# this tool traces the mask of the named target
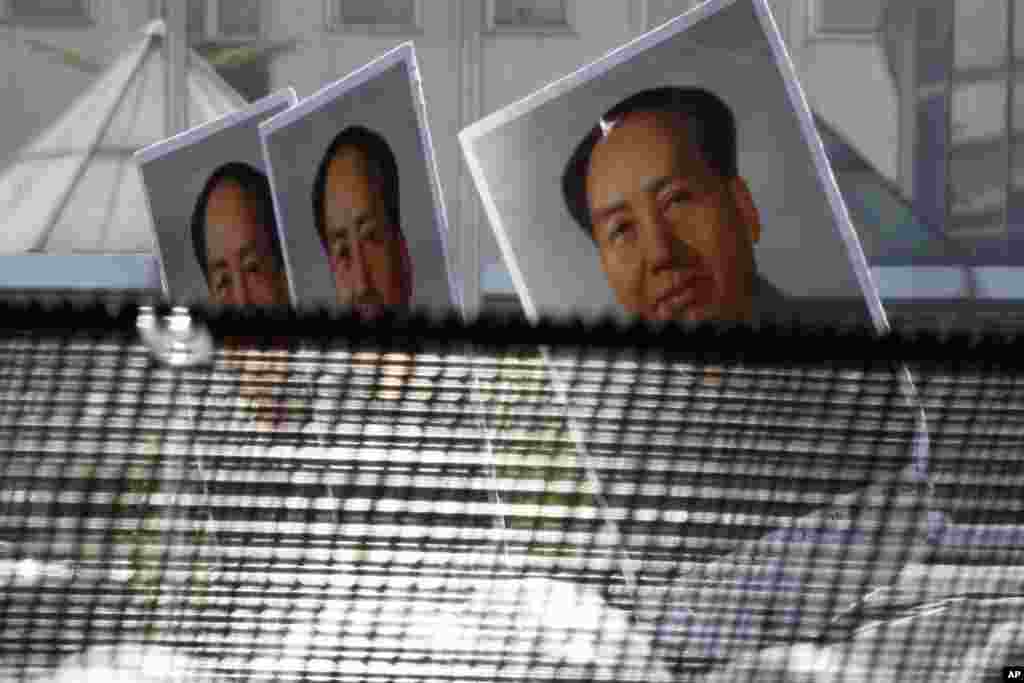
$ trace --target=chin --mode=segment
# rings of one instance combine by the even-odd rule
[[[695,307],[685,308],[674,313],[670,320],[676,322],[695,324],[718,320],[721,316],[717,315],[716,312],[705,305]]]
[[[352,307],[362,318],[371,320],[383,316],[391,307],[384,304],[378,304],[354,304]]]

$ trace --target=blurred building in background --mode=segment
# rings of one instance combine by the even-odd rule
[[[116,58],[108,69],[52,124],[14,155],[0,175],[0,229],[6,251],[34,254],[78,254],[147,253],[153,251],[152,227],[139,170],[132,157],[134,151],[160,140],[180,127],[205,123],[245,105],[245,100],[204,60],[193,52],[181,74],[183,96],[175,97],[169,91],[171,76],[165,56],[166,26],[162,20],[153,20],[139,33],[137,41]]]
[[[456,136],[460,129],[696,5],[698,0],[431,0],[397,0],[314,0],[298,4],[258,0],[148,0],[0,0],[0,167],[9,168],[32,140],[54,123],[139,36],[147,21],[164,19],[169,37],[183,36],[191,51],[165,50],[170,75],[165,96],[181,110],[190,94],[172,78],[193,63],[209,63],[232,89],[249,101],[289,85],[303,98],[402,42],[415,41],[453,237],[454,255],[470,304],[517,307],[512,285],[462,159]],[[815,115],[883,298],[1020,298],[1024,292],[1024,208],[1015,118],[1024,101],[1016,89],[1018,53],[1024,52],[1024,5],[1008,0],[769,0]],[[0,286],[65,288],[77,286],[146,289],[160,286],[152,258],[134,240],[110,245],[109,262],[73,258],[74,246],[43,248],[50,260],[16,261],[12,246],[0,244],[5,265]]]

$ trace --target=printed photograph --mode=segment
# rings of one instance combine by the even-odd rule
[[[849,300],[880,321],[881,308],[855,231],[846,212],[807,105],[768,8],[758,0],[707,3],[461,131],[459,141],[527,316],[622,316],[651,321],[744,321],[777,312],[802,300]]]
[[[165,293],[171,300],[236,306],[259,305],[288,306],[290,301],[281,240],[273,208],[271,189],[260,148],[259,123],[297,104],[295,92],[287,88],[255,102],[248,107],[145,148],[134,154],[141,173],[155,227]]]
[[[527,317],[534,320],[613,317],[656,323],[751,323],[799,312],[805,303],[842,302],[881,332],[887,323],[859,241],[838,188],[811,113],[766,0],[711,0],[461,131],[459,142]],[[648,458],[670,452],[665,464],[694,495],[694,510],[685,510],[689,533],[755,512],[741,482],[778,477],[781,482],[762,499],[766,512],[753,527],[732,526],[736,544],[713,561],[651,590],[679,609],[649,618],[657,632],[656,647],[666,658],[732,657],[765,640],[787,641],[824,628],[863,587],[888,586],[927,551],[928,431],[908,372],[898,375],[907,411],[907,436],[866,457],[853,434],[840,445],[807,442],[805,432],[780,409],[735,416],[711,403],[759,394],[785,407],[795,400],[785,384],[754,369],[695,367],[680,361],[675,378],[656,384],[634,377],[628,391],[651,391],[655,411],[678,409],[679,431],[654,434],[639,426],[633,437],[617,437],[615,458]],[[580,435],[577,448],[604,453],[607,420],[634,419],[608,409],[596,420],[586,382],[560,376],[567,359],[550,354],[546,362]],[[819,418],[833,429],[852,429],[846,406],[823,407]],[[839,470],[845,478],[825,493],[806,482],[833,480]],[[761,591],[750,591],[749,576],[770,576]],[[705,616],[723,608],[733,612],[717,626]],[[832,587],[832,595],[814,592],[815,582]],[[695,500],[714,500],[714,513]]]
[[[456,288],[448,259],[446,218],[411,42],[390,51],[349,76],[330,84],[292,109],[260,124],[260,135],[274,193],[276,214],[284,236],[288,276],[298,305],[349,307],[370,318],[387,311],[422,309],[449,310],[457,304]]]

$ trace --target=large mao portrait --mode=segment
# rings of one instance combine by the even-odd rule
[[[766,0],[711,0],[464,129],[459,136],[462,151],[527,316],[589,319],[613,316],[650,322],[752,322],[800,313],[804,303],[843,302],[842,314],[857,309],[859,322],[887,328],[883,309],[810,111]],[[623,384],[661,407],[686,396],[680,408],[655,407],[671,420],[672,434],[653,428],[639,409],[633,436],[623,437],[615,458],[672,450],[666,462],[680,486],[693,484],[694,535],[708,519],[728,530],[728,551],[701,566],[700,576],[769,573],[786,578],[785,589],[761,592],[755,615],[753,591],[737,591],[743,582],[680,579],[663,585],[667,612],[659,647],[673,657],[693,654],[698,647],[697,628],[714,627],[724,657],[750,647],[799,609],[815,615],[793,623],[815,638],[836,610],[831,597],[893,582],[908,562],[929,552],[923,531],[927,494],[927,431],[908,372],[898,373],[909,428],[863,457],[867,465],[851,476],[860,445],[821,434],[769,407],[735,419],[710,416],[731,414],[730,400],[757,401],[751,392],[764,392],[766,406],[798,400],[750,369],[693,367],[679,362],[657,380],[624,372]],[[585,380],[563,377],[551,352],[548,365],[581,447],[594,442],[605,453],[608,420],[629,420],[627,412],[597,411]],[[822,402],[819,417],[823,432],[848,419],[845,403]],[[738,491],[753,473],[764,482],[756,495]],[[806,482],[830,481],[827,497]],[[809,596],[815,581],[835,591]],[[785,500],[787,514],[763,513]],[[721,476],[721,487],[695,475]]]
[[[261,150],[258,124],[296,104],[296,93],[290,88],[269,95],[242,109],[142,149],[134,155],[141,172],[155,228],[165,294],[177,301],[206,302],[223,305],[261,305],[288,306],[290,301],[281,240],[273,208],[270,185]]]
[[[796,306],[800,300],[845,300],[877,323],[885,319],[855,231],[851,224],[809,110],[767,5],[760,0],[712,0],[461,131],[459,141],[527,316],[600,317],[610,314],[656,321],[746,320]]]
[[[259,126],[265,159],[270,171],[278,220],[283,230],[288,275],[298,306],[350,308],[369,318],[388,310],[449,310],[457,304],[456,287],[448,259],[447,224],[412,43],[402,44],[353,73],[329,85],[291,109]]]

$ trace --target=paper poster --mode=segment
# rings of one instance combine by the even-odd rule
[[[255,102],[248,107],[140,150],[134,155],[142,175],[156,231],[165,294],[177,302],[206,302],[225,305],[288,305],[290,300],[284,268],[285,261],[259,138],[259,123],[296,104],[295,93],[290,87]]]

